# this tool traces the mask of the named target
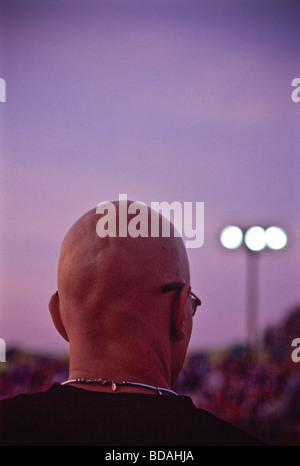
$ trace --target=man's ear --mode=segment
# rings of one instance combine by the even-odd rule
[[[69,342],[68,336],[64,326],[61,319],[60,310],[59,299],[57,291],[56,293],[51,296],[49,303],[49,309],[52,319],[53,322],[57,330],[64,339],[68,342]]]
[[[181,288],[177,297],[174,301],[172,309],[172,313],[171,336],[171,340],[175,342],[185,339],[185,329],[186,309],[186,305],[190,289],[190,285],[185,285]]]

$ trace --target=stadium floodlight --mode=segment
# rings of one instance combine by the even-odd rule
[[[226,227],[222,230],[220,237],[220,240],[223,246],[228,249],[235,249],[242,245],[243,238],[243,234],[242,229],[236,226],[231,225]]]
[[[285,247],[287,243],[287,235],[285,231],[281,228],[276,226],[272,226],[268,228],[267,228],[265,232],[266,243],[269,248],[275,250],[279,250]]]
[[[233,250],[243,246],[246,251],[247,263],[247,282],[246,305],[246,325],[247,339],[249,344],[254,343],[257,337],[257,327],[258,299],[259,295],[258,290],[259,285],[258,268],[259,257],[264,249],[269,248],[273,250],[278,250],[282,249],[286,246],[288,239],[286,232],[281,228],[277,226],[263,227],[257,225],[250,227],[242,227],[230,225],[223,228],[220,235],[220,239],[221,243],[225,248]]]
[[[266,242],[265,231],[262,227],[258,226],[253,226],[246,231],[244,239],[246,246],[252,251],[260,251],[266,247]]]

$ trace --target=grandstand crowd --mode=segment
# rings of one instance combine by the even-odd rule
[[[300,362],[296,362],[291,358],[292,349],[291,343],[294,338],[300,338],[300,307],[290,311],[278,325],[268,328],[259,344],[252,347],[240,345],[224,349],[205,351],[189,355],[176,385],[175,390],[180,394],[190,396],[196,406],[205,409],[253,434],[271,445],[288,446],[300,446]],[[56,382],[62,382],[68,378],[68,357],[56,358],[28,353],[15,349],[11,349],[7,351],[6,362],[0,363],[0,398],[6,398],[22,393],[32,392],[45,389]]]

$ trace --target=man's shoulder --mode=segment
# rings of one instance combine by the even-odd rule
[[[27,409],[32,412],[35,406],[37,406],[43,403],[43,401],[51,396],[47,390],[43,391],[39,391],[31,393],[22,393],[14,395],[4,398],[0,400],[0,410],[1,422],[7,416],[13,414],[16,418],[22,415],[23,411]]]
[[[215,445],[222,446],[226,445],[237,446],[263,446],[266,444],[249,433],[219,417],[201,408],[195,408],[196,425],[198,423],[200,428],[205,430],[205,436],[209,442],[212,438]]]
[[[0,401],[0,415],[2,432],[6,429],[6,438],[24,437],[28,436],[28,431],[32,431],[36,437],[41,437],[44,431],[57,441],[55,436],[57,429],[66,433],[72,431],[75,438],[81,439],[82,431],[90,432],[90,439],[97,432],[100,437],[116,436],[116,428],[119,436],[127,438],[130,432],[138,438],[151,439],[156,443],[158,439],[165,438],[166,444],[175,444],[171,441],[192,445],[205,445],[210,446],[223,445],[250,446],[263,444],[258,440],[205,410],[195,407],[191,398],[184,396],[163,396],[140,394],[113,394],[94,392],[55,384],[47,390],[29,394],[20,395]],[[80,433],[74,429],[80,417]],[[113,431],[108,433],[110,424],[114,426]],[[100,427],[106,425],[105,431]]]

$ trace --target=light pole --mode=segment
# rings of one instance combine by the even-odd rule
[[[258,263],[261,251],[267,248],[274,250],[279,250],[285,247],[287,243],[287,234],[281,227],[275,226],[271,226],[267,228],[259,226],[243,227],[232,225],[224,227],[220,235],[221,244],[227,249],[233,250],[243,246],[246,251],[247,263],[247,283],[246,306],[246,329],[247,341],[249,345],[253,344],[255,340],[257,332],[258,294],[259,281],[258,272]]]

